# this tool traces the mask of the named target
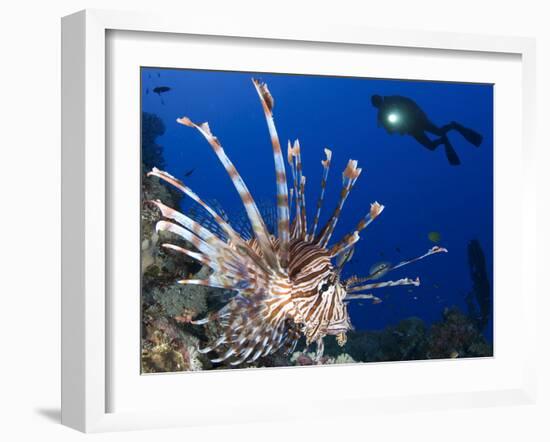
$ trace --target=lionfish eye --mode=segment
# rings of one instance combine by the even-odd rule
[[[326,283],[323,283],[319,290],[320,290],[320,293],[322,293],[328,290],[330,286],[329,285],[329,284],[325,282]]]

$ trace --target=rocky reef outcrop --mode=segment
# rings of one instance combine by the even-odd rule
[[[476,323],[467,315],[456,307],[444,309],[440,320],[428,327],[420,318],[413,317],[405,319],[395,324],[378,331],[353,331],[349,333],[346,345],[342,348],[338,347],[334,339],[327,337],[325,345],[325,354],[329,357],[336,358],[342,354],[349,355],[354,361],[363,362],[378,362],[475,357],[492,356],[493,350],[491,345],[477,327]]]
[[[154,167],[163,168],[165,164],[162,146],[158,144],[158,139],[165,131],[163,122],[154,114],[143,113],[142,118],[141,250],[141,267],[142,287],[141,296],[142,318],[141,368],[143,373],[201,370],[212,366],[207,358],[198,352],[199,342],[206,339],[203,327],[191,325],[190,321],[209,310],[209,298],[214,300],[220,295],[219,291],[208,287],[178,284],[177,280],[189,278],[206,278],[210,270],[202,266],[185,255],[163,248],[161,244],[168,242],[189,248],[191,246],[170,233],[155,231],[155,224],[160,218],[159,210],[147,201],[159,199],[172,207],[179,207],[181,197],[177,192],[161,183],[154,177],[147,177],[147,172]]]

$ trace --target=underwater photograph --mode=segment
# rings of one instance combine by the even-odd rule
[[[141,123],[141,374],[210,370],[493,357],[493,84],[141,67]]]

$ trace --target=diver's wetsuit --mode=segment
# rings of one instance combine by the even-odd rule
[[[434,150],[441,144],[445,145],[445,150],[449,163],[453,165],[459,165],[460,161],[447,136],[447,132],[451,130],[456,130],[464,136],[468,141],[477,146],[481,144],[482,136],[472,130],[464,127],[454,121],[448,124],[439,127],[432,123],[424,112],[412,99],[401,96],[388,96],[382,97],[375,94],[372,98],[373,105],[379,109],[378,116],[378,124],[382,126],[390,133],[398,133],[401,135],[410,135],[416,139],[420,144],[430,150]],[[426,135],[426,131],[440,137],[432,140]],[[393,115],[394,117],[393,121],[389,118]]]

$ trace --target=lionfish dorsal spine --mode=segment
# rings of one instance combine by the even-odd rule
[[[272,144],[274,158],[276,177],[277,205],[277,214],[278,216],[277,229],[279,244],[279,255],[282,269],[288,267],[288,252],[290,240],[290,228],[289,201],[287,180],[284,160],[276,128],[274,122],[273,114],[274,100],[270,93],[266,84],[254,78],[252,81],[259,96],[265,116]]]
[[[331,238],[333,231],[336,226],[343,207],[346,200],[357,179],[363,169],[357,168],[357,161],[350,159],[342,175],[343,177],[343,184],[339,200],[335,209],[332,215],[321,232],[317,244],[321,247],[326,247]]]
[[[320,195],[317,202],[317,206],[312,229],[308,237],[311,240],[315,238],[316,233],[324,200],[325,192],[331,161],[332,155],[332,151],[326,147],[324,150],[326,158],[321,161],[323,168],[323,173],[321,181]]]
[[[292,225],[291,238],[295,239],[300,237],[303,230],[304,217],[303,212],[304,210],[302,188],[301,165],[300,145],[298,140],[295,140],[292,145],[289,139],[287,150],[287,157],[291,170],[293,178],[293,186],[295,198],[295,213],[294,220]]]
[[[203,123],[199,125],[194,123],[188,117],[184,117],[177,120],[178,123],[188,126],[193,127],[199,131],[208,142],[219,159],[229,176],[241,199],[260,249],[265,260],[274,271],[279,271],[279,261],[276,255],[269,237],[269,233],[261,215],[250,192],[241,176],[231,161],[226,154],[221,144],[218,140],[211,132],[208,123]]]
[[[335,257],[341,253],[345,252],[348,248],[353,246],[359,239],[359,233],[367,227],[381,214],[385,207],[377,202],[371,204],[369,213],[358,223],[355,230],[351,233],[344,236],[344,238],[337,243],[332,246],[329,252],[332,257]]]
[[[155,201],[150,201],[150,203],[156,206],[160,210],[163,217],[175,221],[209,244],[215,247],[222,247],[225,243],[210,231],[199,223],[187,216],[165,205],[157,200]]]
[[[208,205],[193,191],[179,180],[166,172],[154,168],[148,174],[148,176],[154,176],[170,184],[182,192],[205,209],[228,236],[237,249],[245,254],[254,262],[256,266],[261,268],[267,274],[271,274],[273,271],[257,254],[253,249],[248,246],[231,226],[228,222],[224,220],[221,216]],[[229,248],[222,242],[217,242],[217,246],[227,254],[231,254],[235,257],[233,250]],[[157,205],[157,207],[162,208]]]

